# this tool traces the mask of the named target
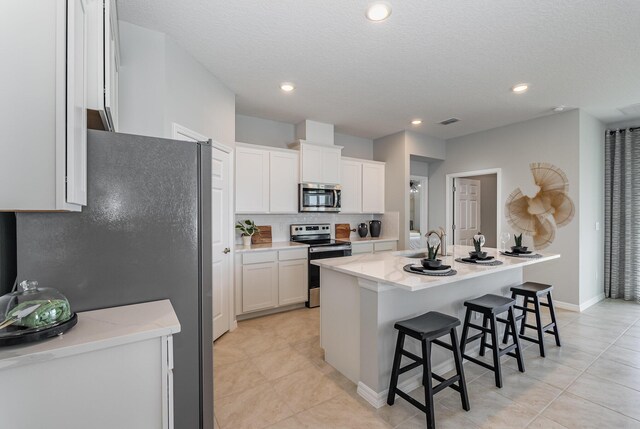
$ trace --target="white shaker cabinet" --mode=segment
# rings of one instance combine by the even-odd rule
[[[364,162],[362,168],[362,213],[384,213],[385,209],[385,165],[382,163],[374,163]]]
[[[321,145],[301,141],[291,146],[300,150],[300,174],[302,183],[340,184],[341,163],[340,165],[342,146]]]
[[[299,168],[299,154],[293,151],[270,151],[269,155],[270,159],[269,174],[270,191],[269,204],[269,213],[298,213],[298,190]]]
[[[255,254],[251,253],[243,255],[242,278],[242,312],[248,312],[272,308],[278,306],[278,271],[277,252],[260,252]]]
[[[305,254],[305,259],[281,261],[279,263],[279,291],[278,304],[281,306],[304,302],[307,300],[308,290],[307,282],[308,270],[308,262]]]
[[[118,20],[116,0],[86,0],[88,11],[88,32],[87,36],[88,48],[87,93],[87,107],[89,111],[89,121],[93,128],[98,128],[110,131],[118,131],[118,93],[119,71],[120,65]]]
[[[349,214],[352,213],[362,213],[362,162],[354,160],[342,159],[341,164],[341,213]]]
[[[269,165],[269,151],[246,147],[237,147],[235,152],[236,158],[235,184],[236,188],[235,200],[236,202],[236,213],[267,213],[269,210],[269,180],[270,176]]]
[[[87,13],[85,0],[1,0],[0,5],[0,50],[7,66],[0,68],[0,115],[3,119],[3,143],[0,147],[0,211],[79,211],[86,202],[86,122]]]

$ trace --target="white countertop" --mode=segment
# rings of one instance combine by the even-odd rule
[[[84,353],[178,333],[182,329],[169,299],[139,304],[123,306],[78,313],[78,321],[76,325],[64,334],[47,340],[20,345],[0,348],[0,369],[41,362],[77,354]]]
[[[385,242],[398,241],[398,237],[390,237],[386,236],[378,237],[372,237],[368,236],[363,238],[357,236],[355,237],[351,237],[350,240],[352,244],[364,243],[373,242]]]
[[[238,245],[235,250],[236,253],[258,252],[262,251],[283,250],[290,250],[294,248],[306,248],[310,245],[301,243],[287,241],[285,242],[278,242],[259,244],[255,244],[248,246]]]
[[[328,269],[376,282],[397,287],[410,291],[416,291],[502,271],[527,266],[560,258],[559,254],[536,253],[544,255],[540,258],[527,258],[511,257],[500,255],[497,249],[483,248],[490,255],[503,262],[502,266],[488,266],[476,265],[455,262],[454,259],[462,257],[468,257],[468,252],[474,249],[470,246],[462,246],[456,245],[449,249],[450,256],[438,257],[443,260],[443,264],[451,265],[453,269],[457,270],[457,274],[452,276],[428,276],[404,272],[403,267],[409,263],[420,264],[420,259],[403,257],[403,254],[417,253],[421,250],[407,250],[395,252],[384,252],[373,254],[365,254],[347,257],[313,260],[312,264]]]

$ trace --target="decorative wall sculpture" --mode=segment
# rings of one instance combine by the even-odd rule
[[[508,223],[516,230],[532,237],[536,249],[543,249],[554,241],[557,228],[567,225],[573,219],[575,212],[574,204],[568,195],[569,183],[566,175],[560,168],[548,163],[531,163],[530,167],[535,184],[539,187],[538,193],[533,197],[525,196],[519,188],[511,193],[507,199],[506,206],[506,214]]]

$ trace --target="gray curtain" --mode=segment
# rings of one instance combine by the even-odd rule
[[[605,292],[608,297],[636,301],[640,304],[640,128],[606,132],[605,139]]]

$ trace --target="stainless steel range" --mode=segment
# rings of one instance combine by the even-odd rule
[[[320,267],[311,264],[312,260],[347,256],[351,256],[352,252],[352,247],[350,241],[336,240],[331,238],[331,224],[307,224],[303,225],[291,225],[290,229],[291,233],[291,241],[309,244],[308,255],[309,262],[308,273],[308,280],[309,294],[307,303],[307,307],[318,307],[320,303]]]

